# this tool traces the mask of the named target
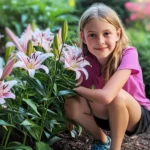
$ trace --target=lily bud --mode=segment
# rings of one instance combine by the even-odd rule
[[[66,21],[65,21],[62,27],[62,42],[65,43],[67,37],[68,31],[68,25]]]
[[[32,52],[33,54],[34,50],[34,49],[32,41],[29,40],[28,42],[27,49],[27,56],[30,56]]]
[[[15,47],[13,46],[9,46],[11,47],[6,47],[5,54],[5,61],[6,63],[9,57],[10,57],[12,53],[15,49]]]
[[[59,49],[58,51],[59,47],[58,36],[59,35],[55,34],[53,44],[54,55],[57,57],[59,56]]]

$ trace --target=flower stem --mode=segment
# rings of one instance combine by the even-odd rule
[[[1,144],[1,147],[3,147],[4,143],[5,138],[6,140],[7,131],[5,131]]]
[[[44,110],[42,115],[41,128],[39,140],[40,142],[41,139],[44,127],[44,124],[47,113],[48,106],[46,100],[44,103]],[[45,107],[46,107],[46,108],[45,109]]]
[[[41,124],[41,128],[39,140],[40,142],[42,135],[44,129],[44,125],[45,119],[47,115],[47,110],[50,103],[47,103],[45,100],[44,105],[44,110],[42,116]],[[64,46],[64,42],[63,44],[59,55],[58,61],[55,61],[54,73],[52,82],[50,90],[49,94],[50,92],[49,96],[50,98],[53,90],[53,88],[55,81],[55,80],[57,69],[58,64],[60,60],[61,54]]]
[[[8,143],[9,138],[12,130],[12,127],[9,127],[8,131],[5,142],[4,146],[4,150],[5,149]],[[11,116],[12,118],[11,114],[8,114],[8,119],[10,123],[11,124],[12,124],[12,120]]]
[[[7,134],[5,143],[4,148],[5,149],[8,143],[8,141],[10,136],[11,130],[12,132],[12,127],[9,127],[8,132]]]
[[[25,145],[26,144],[27,134],[25,131],[24,134],[23,145]]]

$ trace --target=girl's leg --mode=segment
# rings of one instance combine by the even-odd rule
[[[126,91],[122,90],[121,90],[115,99],[107,106],[108,112],[109,121],[110,125],[112,142],[111,146],[111,150],[121,150],[121,146],[125,133],[126,130],[133,132],[136,127],[140,119],[141,115],[141,108],[137,101],[129,94]]]
[[[66,117],[74,121],[78,124],[82,126],[85,129],[92,135],[94,139],[100,140],[104,142],[107,142],[107,138],[104,132],[99,128],[94,119],[92,115],[90,115],[90,110],[85,99],[81,97],[71,97],[66,100],[65,105]]]

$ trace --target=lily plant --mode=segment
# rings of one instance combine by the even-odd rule
[[[65,117],[63,109],[62,110],[65,100],[65,96],[76,95],[76,93],[73,89],[82,83],[83,78],[88,79],[88,73],[86,70],[86,66],[91,66],[89,62],[85,60],[82,54],[82,50],[75,45],[69,45],[67,42],[68,24],[65,22],[62,27],[57,33],[52,33],[50,29],[42,30],[38,28],[32,30],[29,24],[26,29],[19,38],[8,28],[6,28],[6,32],[8,36],[12,43],[6,44],[11,50],[11,54],[6,52],[7,57],[9,58],[3,70],[0,70],[0,104],[6,104],[7,108],[5,110],[4,115],[0,121],[0,125],[8,127],[4,132],[0,148],[5,149],[27,149],[32,150],[31,146],[27,144],[30,143],[28,139],[32,139],[32,143],[36,149],[42,150],[45,149],[49,150],[51,147],[47,141],[53,142],[53,137],[58,139],[57,135],[62,132],[67,130],[67,123],[69,122]],[[12,132],[18,133],[19,132],[18,136],[23,136],[23,141],[16,139],[17,141],[11,143],[9,140],[14,133]],[[14,101],[5,101],[6,98],[10,99],[11,98],[16,100]],[[75,134],[74,130],[71,134]]]

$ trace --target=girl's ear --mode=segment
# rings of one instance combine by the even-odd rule
[[[86,43],[85,37],[83,31],[80,31],[80,38],[82,41],[82,43],[83,41],[85,45]]]
[[[122,33],[122,31],[120,27],[117,31],[117,41],[119,41]]]

